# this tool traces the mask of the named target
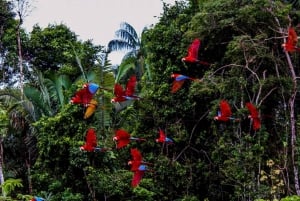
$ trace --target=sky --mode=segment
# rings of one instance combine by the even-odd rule
[[[31,31],[33,26],[36,24],[43,28],[47,27],[50,24],[65,24],[73,32],[78,35],[78,39],[85,41],[86,40],[91,39],[94,45],[101,45],[106,46],[110,40],[115,39],[115,33],[120,27],[120,22],[126,22],[133,26],[139,35],[140,35],[145,26],[149,26],[158,22],[158,17],[160,17],[163,11],[163,2],[174,4],[174,0],[148,0],[33,0],[31,3],[31,10],[24,19],[24,28],[29,32]],[[124,53],[111,53],[109,58],[113,64],[119,64]]]

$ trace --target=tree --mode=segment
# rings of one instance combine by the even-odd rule
[[[126,53],[123,59],[124,62],[129,59],[131,62],[130,66],[134,66],[138,77],[138,79],[140,79],[144,72],[144,56],[142,52],[141,41],[135,29],[129,24],[125,22],[124,22],[120,24],[120,29],[115,32],[116,38],[116,39],[111,40],[108,44],[108,50],[109,52],[114,51],[126,51]],[[124,68],[128,70],[129,69],[124,66],[120,66],[119,68]],[[133,60],[129,58],[134,58],[134,62]],[[122,70],[120,69],[120,71],[124,71]]]
[[[137,57],[140,49],[141,44],[140,39],[135,29],[129,24],[125,22],[124,22],[120,24],[120,29],[115,32],[116,38],[116,39],[111,40],[108,44],[108,50],[109,52],[114,51],[118,51],[123,50],[128,51],[124,57],[124,58],[133,57]]]
[[[65,74],[70,76],[76,78],[82,73],[78,67],[78,65],[75,53],[76,53],[81,62],[81,64],[85,71],[89,71],[94,65],[97,60],[98,56],[102,49],[102,46],[95,46],[89,41],[78,41],[75,33],[70,30],[66,25],[61,24],[57,25],[50,25],[43,29],[37,25],[33,27],[28,45],[27,52],[30,64],[31,67],[39,70],[45,73],[50,70],[58,71],[59,70],[61,74]]]

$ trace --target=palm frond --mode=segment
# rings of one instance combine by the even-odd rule
[[[108,48],[109,52],[113,51],[117,51],[130,50],[134,49],[134,46],[133,46],[125,41],[124,40],[114,39],[115,40],[111,40],[108,44]]]
[[[118,38],[119,39],[124,41],[131,45],[131,46],[135,48],[132,49],[135,49],[139,47],[139,43],[138,38],[133,37],[130,33],[125,30],[121,30],[123,29],[116,31],[116,35]]]
[[[57,100],[57,103],[58,101],[60,107],[67,103],[66,99],[65,99],[63,91],[71,86],[71,81],[67,75],[57,75],[56,73],[52,73],[52,74],[48,76],[48,79],[45,79],[45,84],[49,92],[50,96],[52,100]]]
[[[117,76],[116,74],[115,82],[118,83],[122,77],[126,75],[126,74],[130,69],[134,69],[135,67],[136,66],[132,63],[127,63],[129,64],[119,66]]]
[[[126,22],[122,22],[120,26],[121,29],[125,30],[129,33],[136,39],[137,39],[139,38],[137,33],[135,29],[128,23]]]
[[[50,116],[53,114],[51,109],[50,105],[46,103],[41,92],[37,89],[35,87],[27,86],[25,87],[24,88],[24,93],[25,95],[31,103],[31,104],[35,106],[34,109],[36,111],[35,114],[38,114],[36,118],[38,118],[42,115]],[[33,106],[29,106],[31,105],[25,101],[24,100],[23,105],[26,109],[33,108]]]
[[[300,8],[300,0],[286,0],[284,1],[292,5],[293,8],[298,9]]]
[[[134,58],[137,57],[138,51],[139,50],[133,50],[128,52],[123,56],[122,61],[123,62],[129,58],[133,58],[132,57]]]

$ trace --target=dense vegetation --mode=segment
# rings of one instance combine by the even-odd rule
[[[282,45],[286,39],[288,27],[293,26],[299,31],[299,1],[245,0],[199,0],[179,1],[171,6],[164,3],[164,10],[156,26],[144,30],[141,36],[137,36],[133,27],[125,22],[117,33],[129,32],[111,41],[107,50],[104,46],[94,45],[92,41],[80,41],[66,25],[50,25],[44,29],[36,25],[29,34],[20,28],[13,1],[0,0],[0,68],[1,72],[0,111],[1,132],[0,145],[0,181],[2,188],[2,200],[28,200],[35,194],[50,201],[103,200],[180,200],[184,201],[211,200],[300,200],[299,165],[299,140],[297,134],[300,128],[298,120],[300,110],[298,81],[300,71],[299,52],[288,53],[283,50]],[[70,97],[87,82],[94,82],[102,86],[95,96],[100,104],[92,118],[83,120],[83,106],[70,104]],[[143,99],[124,104],[111,104],[114,82],[125,84],[132,74],[138,75],[137,93]],[[138,148],[146,161],[153,164],[152,171],[147,172],[138,187],[132,188],[130,184],[133,175],[127,163],[131,158],[130,148]],[[91,127],[96,128],[99,146],[113,149],[103,153],[79,151],[79,147],[83,145],[86,130]],[[123,149],[115,149],[115,144],[112,140],[115,129],[126,129],[133,136],[148,139],[144,143],[133,142]],[[196,38],[201,38],[200,59],[210,63],[209,66],[198,64],[184,64],[181,60],[187,53],[187,47]],[[233,116],[240,120],[223,123],[214,120],[221,99],[227,100],[232,108]],[[179,73],[201,79],[201,82],[187,81],[177,93],[171,93],[172,73]],[[254,131],[245,106],[245,102],[251,102],[259,109],[262,125],[258,131]],[[128,49],[128,53],[117,70],[113,68],[107,59],[109,53],[123,48]],[[176,142],[171,145],[155,143],[160,128]],[[15,43],[18,36],[21,41],[22,49]]]

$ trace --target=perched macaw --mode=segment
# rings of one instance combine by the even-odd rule
[[[35,196],[29,201],[45,201],[45,199],[40,197]]]
[[[92,99],[91,100],[87,105],[87,107],[85,111],[84,118],[85,119],[87,119],[93,115],[96,110],[98,103],[96,100]]]
[[[72,97],[70,102],[73,104],[83,104],[85,106],[90,103],[90,102],[94,95],[97,91],[99,89],[99,85],[98,85],[94,83],[88,83],[84,84],[82,89],[76,92],[74,96]]]
[[[136,84],[136,76],[134,75],[132,76],[131,76],[127,83],[125,90],[120,84],[116,83],[114,87],[114,93],[115,97],[111,99],[111,102],[122,102],[128,100],[138,100],[141,98],[135,95],[134,96]]]
[[[162,129],[159,129],[159,138],[156,139],[156,142],[160,143],[173,144],[174,142],[173,140],[167,137]]]
[[[117,145],[117,149],[123,148],[124,147],[128,145],[130,141],[145,141],[147,140],[143,138],[139,138],[131,137],[130,135],[127,131],[120,129],[119,129],[115,132],[115,136],[113,137],[113,141],[116,141]]]
[[[214,120],[225,122],[229,121],[230,120],[234,120],[238,121],[239,120],[233,117],[232,116],[231,108],[229,104],[226,100],[221,100],[219,106],[220,110],[218,111],[218,115],[214,117]]]
[[[128,164],[131,165],[131,171],[134,172],[134,173],[131,184],[132,187],[137,187],[144,175],[145,171],[147,171],[149,170],[148,165],[151,165],[151,163],[144,162],[142,156],[140,152],[137,148],[131,148],[131,152],[132,160],[129,161]]]
[[[248,102],[245,104],[250,114],[248,117],[252,120],[252,127],[254,131],[256,131],[260,129],[261,125],[261,119],[260,121],[259,113],[257,109],[252,103]]]
[[[110,149],[108,148],[103,148],[97,147],[97,138],[95,129],[91,128],[89,128],[86,133],[85,140],[85,144],[82,146],[80,148],[81,151],[94,152],[104,152]]]
[[[188,55],[186,57],[182,58],[183,63],[184,62],[191,63],[197,63],[205,65],[209,65],[209,63],[202,61],[199,60],[198,55],[199,49],[201,44],[201,40],[197,38],[190,44],[190,45],[188,49]]]
[[[174,78],[174,80],[172,84],[172,87],[171,92],[174,93],[178,91],[182,86],[186,80],[190,80],[198,82],[202,81],[200,79],[194,78],[180,74],[174,73],[172,75],[171,73],[171,78]]]
[[[298,47],[297,46],[298,39],[297,34],[294,28],[293,27],[289,27],[288,30],[288,37],[286,43],[282,44],[282,48],[283,47],[285,51],[289,52],[293,52],[297,51],[300,52],[300,48]]]

